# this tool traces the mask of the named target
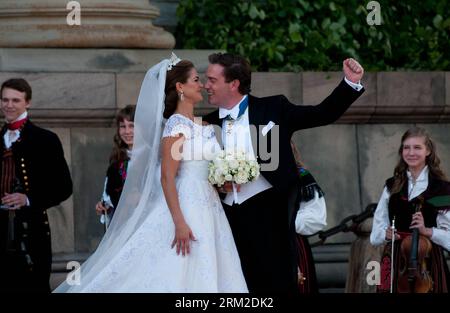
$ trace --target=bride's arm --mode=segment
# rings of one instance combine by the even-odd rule
[[[179,165],[183,140],[185,140],[183,135],[178,137],[166,137],[162,139],[161,182],[166,201],[172,216],[173,221],[175,225],[175,237],[172,243],[172,248],[175,244],[176,246],[177,255],[181,251],[183,256],[190,253],[190,239],[195,240],[194,236],[190,228],[185,221],[179,202],[178,195],[176,188],[175,181]]]

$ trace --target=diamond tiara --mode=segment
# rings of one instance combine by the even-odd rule
[[[172,52],[171,59],[170,57],[168,68],[167,66],[167,71],[170,71],[172,68],[174,66],[182,60],[179,58]]]

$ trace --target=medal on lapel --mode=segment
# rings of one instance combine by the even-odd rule
[[[231,134],[233,126],[233,122],[232,120],[228,120],[227,122],[226,120],[226,132],[229,136]]]

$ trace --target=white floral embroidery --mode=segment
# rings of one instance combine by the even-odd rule
[[[182,159],[186,161],[193,160],[212,160],[220,150],[220,148],[215,137],[214,127],[211,125],[204,126],[196,123],[184,116],[179,114],[173,114],[167,121],[163,133],[163,137],[178,137],[181,133],[186,139],[183,144],[182,155]]]

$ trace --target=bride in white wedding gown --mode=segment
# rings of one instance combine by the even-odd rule
[[[201,91],[202,85],[191,62],[174,58],[158,64],[148,71],[143,83],[138,102],[135,121],[135,141],[133,155],[123,193],[111,225],[97,250],[81,267],[77,273],[79,281],[68,279],[54,291],[56,292],[248,292],[230,227],[215,189],[208,181],[208,163],[220,149],[215,136],[213,126],[197,124],[193,116],[193,106],[202,100]],[[161,135],[163,102],[165,103],[164,117],[168,118]]]

